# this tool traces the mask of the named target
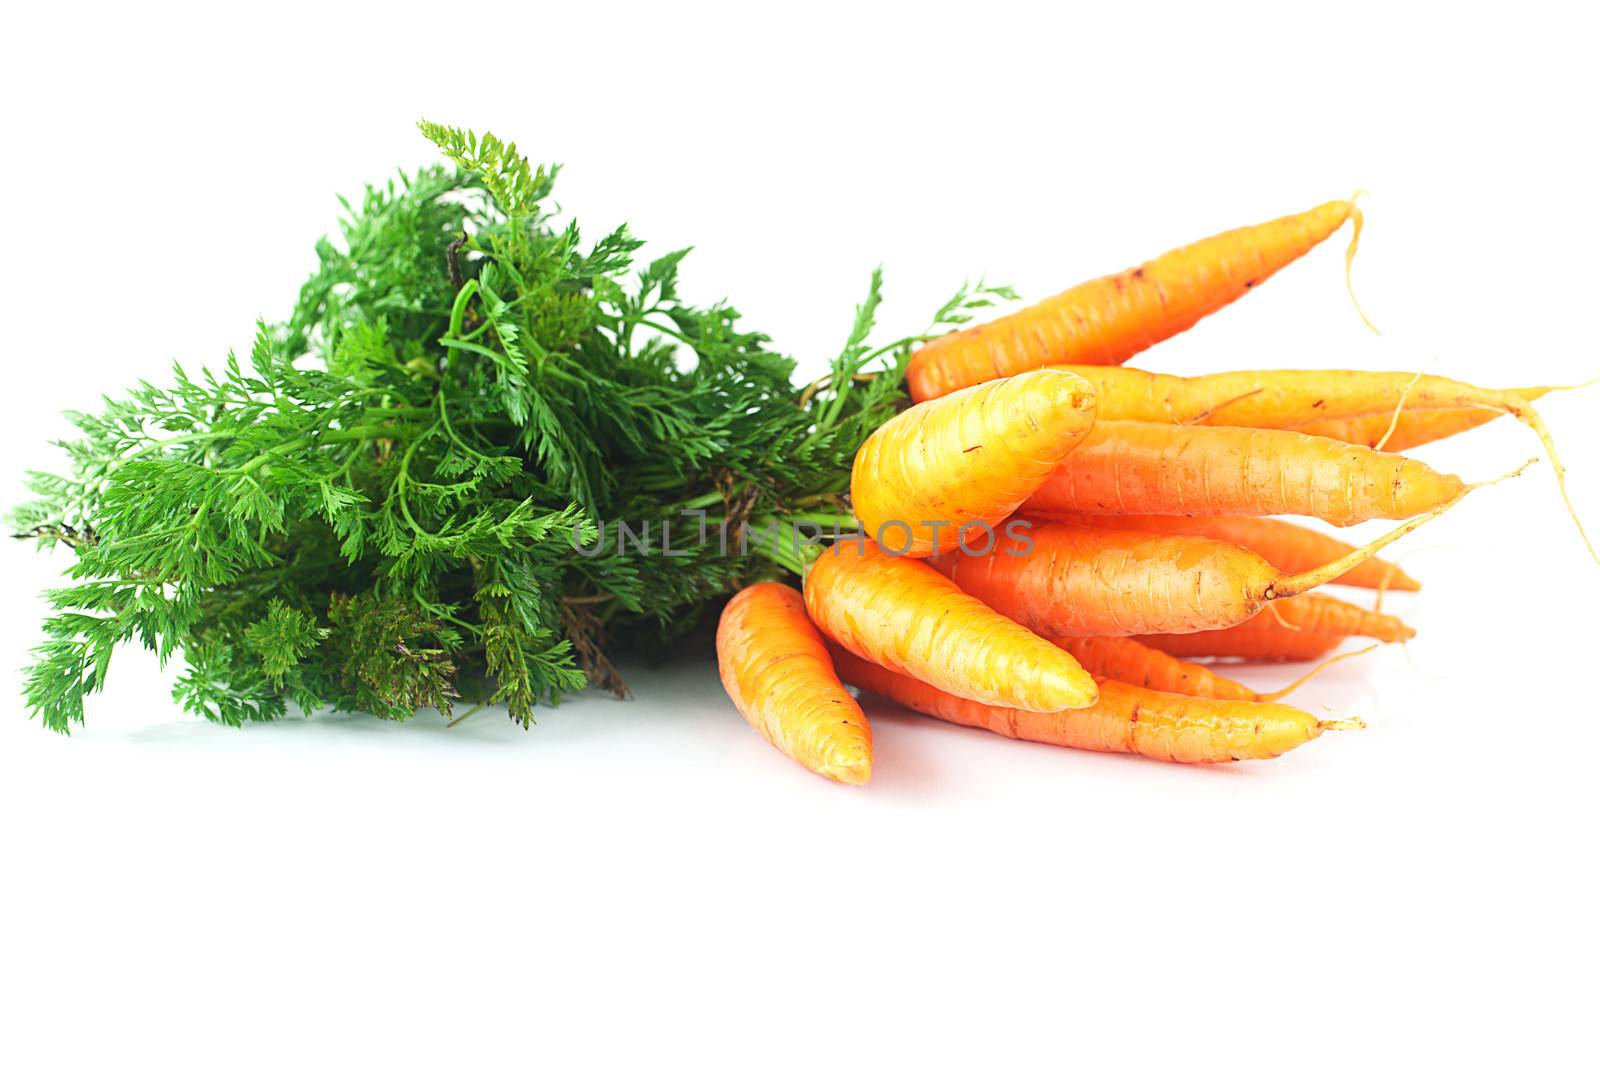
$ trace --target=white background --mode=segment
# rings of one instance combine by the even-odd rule
[[[1328,736],[1271,764],[1194,769],[1037,747],[879,710],[875,780],[855,791],[803,774],[766,746],[730,707],[701,648],[660,671],[635,669],[633,703],[589,695],[547,712],[528,734],[487,712],[448,733],[429,715],[403,726],[328,717],[232,731],[183,717],[152,661],[128,651],[76,737],[51,736],[0,697],[0,1056],[13,1063],[595,1062],[622,1055],[764,1062],[1150,1060],[1300,1062],[1484,1055],[1552,1062],[1592,1057],[1596,950],[1594,605],[1600,585],[1542,466],[1467,503],[1398,551],[1427,591],[1391,601],[1422,635],[1330,672],[1301,702],[1369,719],[1366,733]],[[52,465],[59,410],[248,344],[254,318],[284,316],[344,193],[432,157],[411,123],[420,116],[490,129],[566,166],[559,197],[596,234],[625,218],[659,250],[693,242],[687,295],[729,298],[784,348],[815,364],[836,350],[873,265],[887,266],[886,337],[914,329],[961,278],[983,272],[1036,298],[1206,234],[1370,189],[1357,284],[1384,337],[1367,335],[1342,292],[1342,234],[1245,300],[1136,363],[1185,373],[1233,367],[1422,367],[1490,386],[1572,382],[1598,374],[1594,25],[1579,7],[1264,6],[908,7],[605,7],[594,15],[477,3],[343,12],[334,4],[186,13],[12,10],[0,50],[5,135],[0,495],[15,501],[24,468]],[[0,660],[11,694],[42,610],[34,597],[65,563],[15,544],[0,554],[9,607],[0,623]],[[1578,507],[1600,528],[1600,394],[1576,392],[1541,403],[1568,457]],[[1531,434],[1509,422],[1425,450],[1423,459],[1473,478],[1500,473],[1537,449]]]

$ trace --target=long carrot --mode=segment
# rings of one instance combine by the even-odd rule
[[[1088,706],[1097,698],[1094,682],[1070,655],[979,602],[920,560],[890,555],[871,541],[841,543],[824,552],[811,568],[805,580],[805,602],[811,618],[826,635],[855,654],[948,691],[975,700],[1046,713]]]
[[[1270,693],[1260,693],[1237,681],[1216,673],[1197,663],[1182,659],[1142,642],[1144,638],[1102,636],[1051,638],[1052,642],[1072,654],[1091,674],[1144,688],[1211,699],[1277,702],[1338,662],[1363,654],[1376,646],[1330,658],[1286,686]]]
[[[1052,642],[1071,654],[1087,670],[1094,674],[1144,688],[1213,699],[1257,701],[1260,695],[1241,683],[1143,644],[1131,638],[1116,636],[1083,636],[1052,638]]]
[[[1271,602],[1297,596],[1342,573],[1448,508],[1449,503],[1405,524],[1341,558],[1295,574],[1285,574],[1248,549],[1206,538],[1045,522],[1001,536],[992,550],[978,555],[961,551],[932,561],[961,588],[1000,613],[1044,636],[1120,636],[1222,629],[1247,620]]]
[[[1014,738],[1092,751],[1136,754],[1159,760],[1183,763],[1212,763],[1276,757],[1330,730],[1360,728],[1360,720],[1321,720],[1288,705],[1202,698],[1142,688],[1101,678],[1099,699],[1089,708],[1049,716],[991,705],[946,693],[927,683],[903,676],[836,648],[834,660],[843,681],[930,716]]]
[[[1343,527],[1374,518],[1402,518],[1417,515],[1458,497],[1466,488],[1458,477],[1442,474],[1416,460],[1284,430],[1102,421],[1020,510],[1027,514],[1306,515]]]
[[[739,711],[768,741],[803,766],[823,776],[849,784],[866,783],[872,770],[872,735],[861,708],[840,683],[821,635],[808,619],[800,593],[787,585],[761,582],[737,593],[722,611],[716,638],[721,683]]]
[[[1177,657],[1245,662],[1307,662],[1321,659],[1335,651],[1345,638],[1337,635],[1292,630],[1276,625],[1268,626],[1258,622],[1260,615],[1241,625],[1226,629],[1180,634],[1149,634],[1134,638],[1140,643]]]
[[[914,354],[907,372],[912,396],[920,402],[982,382],[1053,364],[1119,364],[1133,355],[1196,324],[1201,318],[1227,305],[1321,242],[1352,217],[1356,224],[1346,263],[1355,251],[1362,215],[1351,201],[1333,201],[1310,210],[1262,224],[1224,232],[1167,253],[1142,266],[1080,285],[1022,311],[930,341]]]
[[[1095,418],[1095,391],[1082,377],[1065,370],[1048,368],[974,387],[903,411],[876,430],[855,454],[850,493],[856,516],[868,534],[891,548],[916,557],[954,550],[965,536],[975,536],[1005,519],[1035,490],[1092,428]]]
[[[1400,413],[1440,409],[1477,409],[1511,414],[1537,435],[1550,461],[1566,507],[1596,562],[1600,559],[1578,519],[1567,492],[1565,470],[1549,429],[1529,399],[1555,391],[1550,387],[1516,390],[1490,390],[1435,375],[1380,372],[1291,370],[1229,372],[1189,378],[1155,374],[1131,368],[1083,366],[1076,369],[1093,383],[1099,395],[1099,417],[1106,421],[1129,420],[1196,425],[1283,429],[1309,422],[1327,426],[1324,420],[1367,416],[1386,417],[1396,426]],[[1387,444],[1387,428],[1376,443]]]
[[[1327,437],[1388,452],[1401,452],[1462,433],[1486,424],[1502,416],[1502,411],[1470,408],[1435,408],[1424,410],[1402,410],[1397,417],[1392,413],[1358,415],[1341,418],[1309,420],[1285,427],[1305,434]],[[1543,394],[1543,388],[1518,391],[1533,394]]]
[[[1154,634],[1138,636],[1138,642],[1176,656],[1290,661],[1320,658],[1350,636],[1371,637],[1385,643],[1403,642],[1415,636],[1415,631],[1398,618],[1317,593],[1301,597],[1274,603],[1271,608],[1238,625],[1221,630],[1179,634]]]
[[[1251,516],[1201,516],[1103,515],[1059,516],[1062,520],[1112,528],[1202,536],[1250,549],[1280,571],[1291,573],[1311,569],[1353,552],[1355,546],[1305,526],[1270,518]],[[1414,592],[1421,588],[1418,582],[1393,563],[1375,557],[1332,579],[1330,583],[1364,588]]]

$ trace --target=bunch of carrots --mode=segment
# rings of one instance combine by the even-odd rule
[[[1240,297],[1350,222],[1352,257],[1362,220],[1354,201],[1333,201],[1306,212],[1213,236],[1123,272],[1083,284],[1009,316],[930,341],[914,353],[906,375],[914,404],[881,426],[854,457],[850,501],[861,531],[820,550],[805,574],[803,592],[774,581],[744,588],[727,603],[716,636],[722,682],[736,707],[763,736],[801,765],[839,782],[865,783],[873,768],[871,727],[847,685],[947,721],[1053,745],[1196,763],[1276,757],[1330,730],[1359,728],[1360,720],[1318,718],[1194,661],[1311,661],[1356,635],[1394,643],[1414,634],[1400,619],[1313,591],[1330,582],[1382,591],[1419,589],[1417,582],[1376,553],[1457,503],[1476,487],[1398,453],[1510,414],[1538,433],[1565,497],[1564,470],[1533,402],[1549,389],[1491,390],[1432,375],[1343,371],[1241,371],[1187,378],[1147,373],[1120,364]],[[1272,516],[1310,516],[1337,527],[1377,518],[1404,521],[1362,548]]]

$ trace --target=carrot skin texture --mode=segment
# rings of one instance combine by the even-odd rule
[[[1207,537],[1254,551],[1279,571],[1294,573],[1318,567],[1351,552],[1355,546],[1304,526],[1261,516],[1205,516],[1103,515],[1057,516],[1062,521],[1078,522],[1094,526]],[[1374,556],[1329,583],[1363,588],[1413,592],[1421,589],[1420,583],[1394,564]]]
[[[1254,702],[1260,700],[1260,694],[1241,683],[1126,637],[1109,636],[1051,638],[1052,642],[1074,656],[1091,674],[1143,688],[1204,698]]]
[[[1182,763],[1213,763],[1276,757],[1322,734],[1324,726],[1315,717],[1286,705],[1243,701],[1213,700],[1147,689],[1108,679],[1100,680],[1100,696],[1094,706],[1053,716],[995,706],[945,693],[933,686],[860,659],[843,650],[836,650],[836,665],[843,681],[935,718],[1017,739],[1093,751],[1135,754],[1162,761]]]
[[[801,593],[780,583],[763,583],[747,587],[731,599],[721,614],[716,639],[720,675],[725,690],[742,715],[763,737],[798,763],[818,774],[848,785],[868,782],[872,767],[872,739],[870,727],[858,703],[841,685],[822,637],[807,617]]]
[[[1047,368],[1003,380],[986,383],[907,409],[879,427],[857,451],[852,470],[851,497],[855,513],[867,535],[883,541],[890,523],[898,536],[909,536],[905,554],[916,558],[956,549],[966,523],[980,523],[974,534],[1003,521],[1038,487],[1091,429],[1095,420],[1096,393],[1084,378],[1065,370]],[[886,542],[899,551],[898,540]]]
[[[1374,518],[1411,518],[1455,499],[1467,488],[1458,477],[1437,472],[1420,461],[1286,430],[1102,421],[1019,510],[1025,513],[1045,515],[1104,514],[1213,516],[1218,515],[1306,515],[1344,527]]]
[[[1169,252],[1137,268],[1084,283],[1016,313],[930,341],[913,355],[906,375],[913,399],[923,401],[979,383],[1053,364],[1114,365],[1195,325],[1200,319],[1235,300],[1328,237],[1351,216],[1352,203],[1334,200],[1311,210],[1258,225],[1228,231]]]
[[[955,584],[922,561],[888,554],[871,541],[842,543],[827,551],[812,565],[805,582],[805,604],[812,619],[823,633],[854,654],[970,699],[1044,713],[1055,713],[1092,704],[1098,695],[1094,681],[1070,655],[958,589]]]

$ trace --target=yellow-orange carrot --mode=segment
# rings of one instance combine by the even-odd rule
[[[826,635],[855,654],[958,695],[995,704],[1048,713],[1088,706],[1097,698],[1094,682],[1070,655],[979,602],[920,560],[890,555],[870,540],[842,543],[824,552],[807,573],[804,599],[811,618]]]
[[[1365,416],[1391,418],[1396,410],[1412,413],[1437,409],[1472,409],[1537,421],[1530,402],[1551,392],[1549,387],[1491,390],[1440,376],[1403,372],[1332,370],[1244,370],[1188,377],[1154,373],[1127,367],[1072,366],[1072,370],[1091,381],[1099,396],[1098,414],[1103,419],[1282,429],[1306,422]]]
[[[1062,520],[1097,526],[1207,537],[1250,549],[1280,571],[1291,573],[1314,568],[1354,551],[1356,547],[1313,529],[1293,523],[1257,516],[1204,516],[1102,515],[1058,516]],[[1396,591],[1418,591],[1421,584],[1393,563],[1375,557],[1330,580],[1330,584]]]
[[[1287,705],[1237,700],[1215,700],[1147,689],[1101,678],[1099,699],[1089,708],[1047,716],[954,696],[924,682],[903,676],[836,648],[834,660],[843,681],[927,715],[961,725],[979,728],[1012,738],[1093,751],[1135,754],[1163,761],[1186,763],[1211,763],[1276,757],[1320,735],[1324,730],[1360,728],[1360,720],[1322,720]]]
[[[831,779],[850,784],[863,784],[871,777],[872,739],[869,725],[858,703],[841,685],[821,635],[808,619],[801,593],[786,585],[766,582],[745,588],[731,599],[721,615],[716,640],[720,674],[724,688],[742,715],[772,744],[806,768]]]
[[[1437,514],[1439,508],[1334,561],[1292,575],[1283,573],[1249,549],[1206,538],[1045,522],[998,537],[992,551],[972,555],[964,550],[934,559],[933,563],[967,593],[1038,634],[1049,636],[1111,636],[1215,630],[1241,623],[1270,603],[1299,595],[1350,568]]]
[[[1140,351],[1189,328],[1205,316],[1232,302],[1328,237],[1352,216],[1359,234],[1360,214],[1351,201],[1333,201],[1303,213],[1222,233],[1164,254],[1138,268],[1085,283],[1016,313],[930,341],[913,355],[907,376],[912,396],[920,402],[986,381],[1053,364],[1119,364]]]
[[[967,534],[979,533],[1002,521],[1050,476],[1055,467],[1092,428],[1095,416],[1095,392],[1083,378],[1066,370],[1048,368],[984,384],[905,410],[879,427],[857,451],[852,471],[851,497],[855,514],[867,533],[892,549],[916,558],[954,549]]]
[[[1406,518],[1457,498],[1466,488],[1458,477],[1442,474],[1416,460],[1285,430],[1102,421],[1019,510],[1027,514],[1224,515],[1306,515],[1343,527],[1374,518]]]

